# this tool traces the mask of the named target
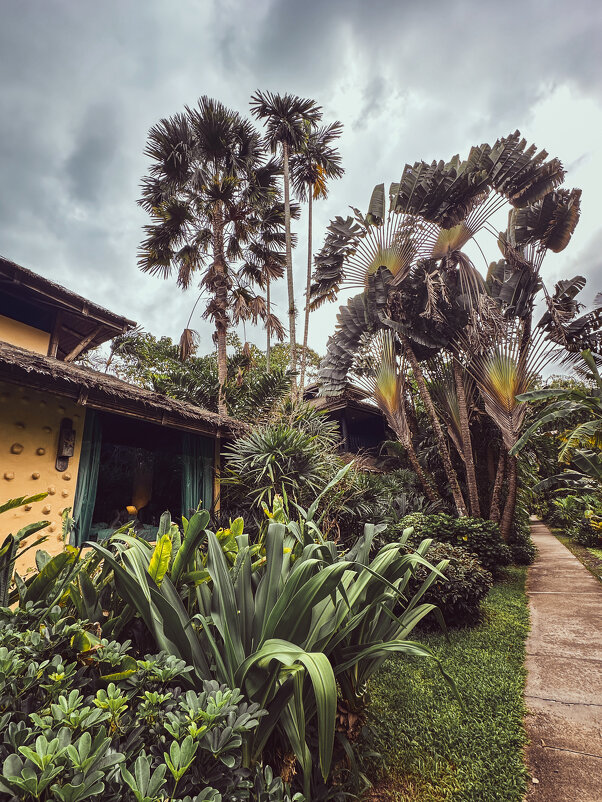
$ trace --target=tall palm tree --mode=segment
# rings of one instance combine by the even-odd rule
[[[531,226],[531,210],[541,204],[540,218],[558,225],[558,247],[569,239],[579,198],[569,194],[563,203],[572,210],[556,219],[554,210],[562,205],[555,190],[565,176],[560,162],[529,146],[517,132],[494,143],[472,148],[467,159],[462,162],[457,155],[448,162],[420,162],[405,166],[400,181],[390,186],[388,212],[384,184],[375,187],[365,216],[355,209],[355,217],[336,218],[329,227],[324,246],[316,258],[316,268],[312,290],[314,306],[335,298],[341,287],[356,287],[362,292],[340,310],[336,334],[330,339],[321,374],[326,392],[335,392],[350,364],[364,332],[388,326],[397,333],[434,432],[458,514],[466,514],[466,507],[451,459],[445,435],[420,363],[443,349],[454,355],[458,336],[475,316],[481,323],[495,319],[495,301],[485,294],[485,284],[462,248],[482,229],[492,231],[488,219],[505,204],[511,204],[517,218],[524,218]],[[473,509],[478,509],[477,489],[461,365],[457,357],[454,371],[469,492]],[[547,195],[554,195],[554,204],[545,203]]]
[[[290,171],[289,162],[290,156],[301,148],[306,135],[306,124],[313,126],[321,120],[322,112],[315,101],[288,94],[281,95],[270,92],[257,91],[251,98],[251,111],[254,117],[265,122],[266,132],[266,141],[273,154],[280,150],[282,159],[285,213],[285,234],[286,264],[288,299],[289,337],[291,348],[291,371],[296,372],[296,313],[292,261],[291,215],[290,194]]]
[[[304,386],[307,356],[308,334],[309,330],[311,278],[313,258],[312,241],[313,201],[328,196],[328,180],[342,177],[344,170],[341,165],[341,155],[332,143],[342,135],[343,125],[338,121],[331,124],[315,129],[306,123],[306,136],[299,151],[290,158],[290,169],[292,185],[299,200],[308,203],[308,227],[307,270],[305,296],[304,325],[299,382],[299,392],[302,396]]]
[[[285,339],[285,328],[272,310],[271,291],[272,282],[284,275],[286,262],[285,249],[285,233],[284,229],[285,213],[282,201],[258,209],[256,224],[256,235],[245,252],[245,261],[241,272],[266,291],[264,324],[266,331],[266,358],[267,372],[270,372],[272,338],[275,337],[280,343]],[[290,217],[296,220],[301,216],[298,204],[290,204]],[[292,234],[292,243],[296,244],[296,236]]]
[[[139,249],[139,265],[142,270],[167,279],[176,271],[178,285],[183,289],[189,288],[196,272],[204,269],[199,286],[210,296],[203,315],[215,324],[214,338],[217,350],[219,393],[218,412],[227,412],[223,389],[227,376],[226,336],[230,323],[229,296],[236,283],[237,273],[235,262],[242,257],[242,246],[253,238],[253,228],[249,223],[253,211],[259,204],[269,202],[278,192],[276,183],[280,170],[275,161],[266,161],[260,136],[251,123],[218,101],[203,96],[194,108],[185,107],[185,112],[163,119],[150,130],[145,153],[152,161],[148,175],[142,180],[142,196],[138,203],[151,215],[152,224],[145,226],[146,236]]]

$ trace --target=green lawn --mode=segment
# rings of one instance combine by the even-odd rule
[[[466,709],[462,711],[444,684],[436,667],[424,661],[390,658],[371,684],[371,724],[376,734],[376,748],[385,760],[386,766],[372,794],[371,799],[406,802],[518,802],[523,799],[527,775],[523,760],[523,749],[526,739],[523,723],[524,707],[523,703],[525,644],[529,623],[524,585],[526,569],[512,568],[505,581],[498,582],[487,597],[485,621],[479,627],[451,632],[451,645],[439,634],[423,638],[444,661],[445,667],[455,678]]]

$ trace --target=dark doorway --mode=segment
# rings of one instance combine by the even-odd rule
[[[132,522],[141,536],[154,541],[162,512],[168,509],[174,519],[181,515],[182,461],[182,438],[180,433],[124,417],[103,413],[100,420],[102,428],[102,442],[99,464],[96,498],[89,538],[102,539],[127,522]]]

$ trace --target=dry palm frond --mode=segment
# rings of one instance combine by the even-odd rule
[[[181,360],[185,361],[194,354],[198,346],[200,338],[198,332],[189,328],[185,328],[183,331],[179,341],[179,355]]]

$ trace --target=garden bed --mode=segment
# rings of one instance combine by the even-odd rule
[[[451,631],[449,644],[441,634],[420,636],[443,661],[446,669],[455,678],[466,709],[462,711],[448,688],[442,685],[437,667],[422,660],[392,657],[388,660],[370,685],[372,700],[370,712],[376,750],[385,758],[376,773],[380,776],[369,799],[400,802],[519,802],[524,797],[527,775],[523,753],[526,740],[524,725],[525,642],[530,624],[525,589],[526,568],[512,568],[493,588],[484,604],[485,618],[476,628]]]

